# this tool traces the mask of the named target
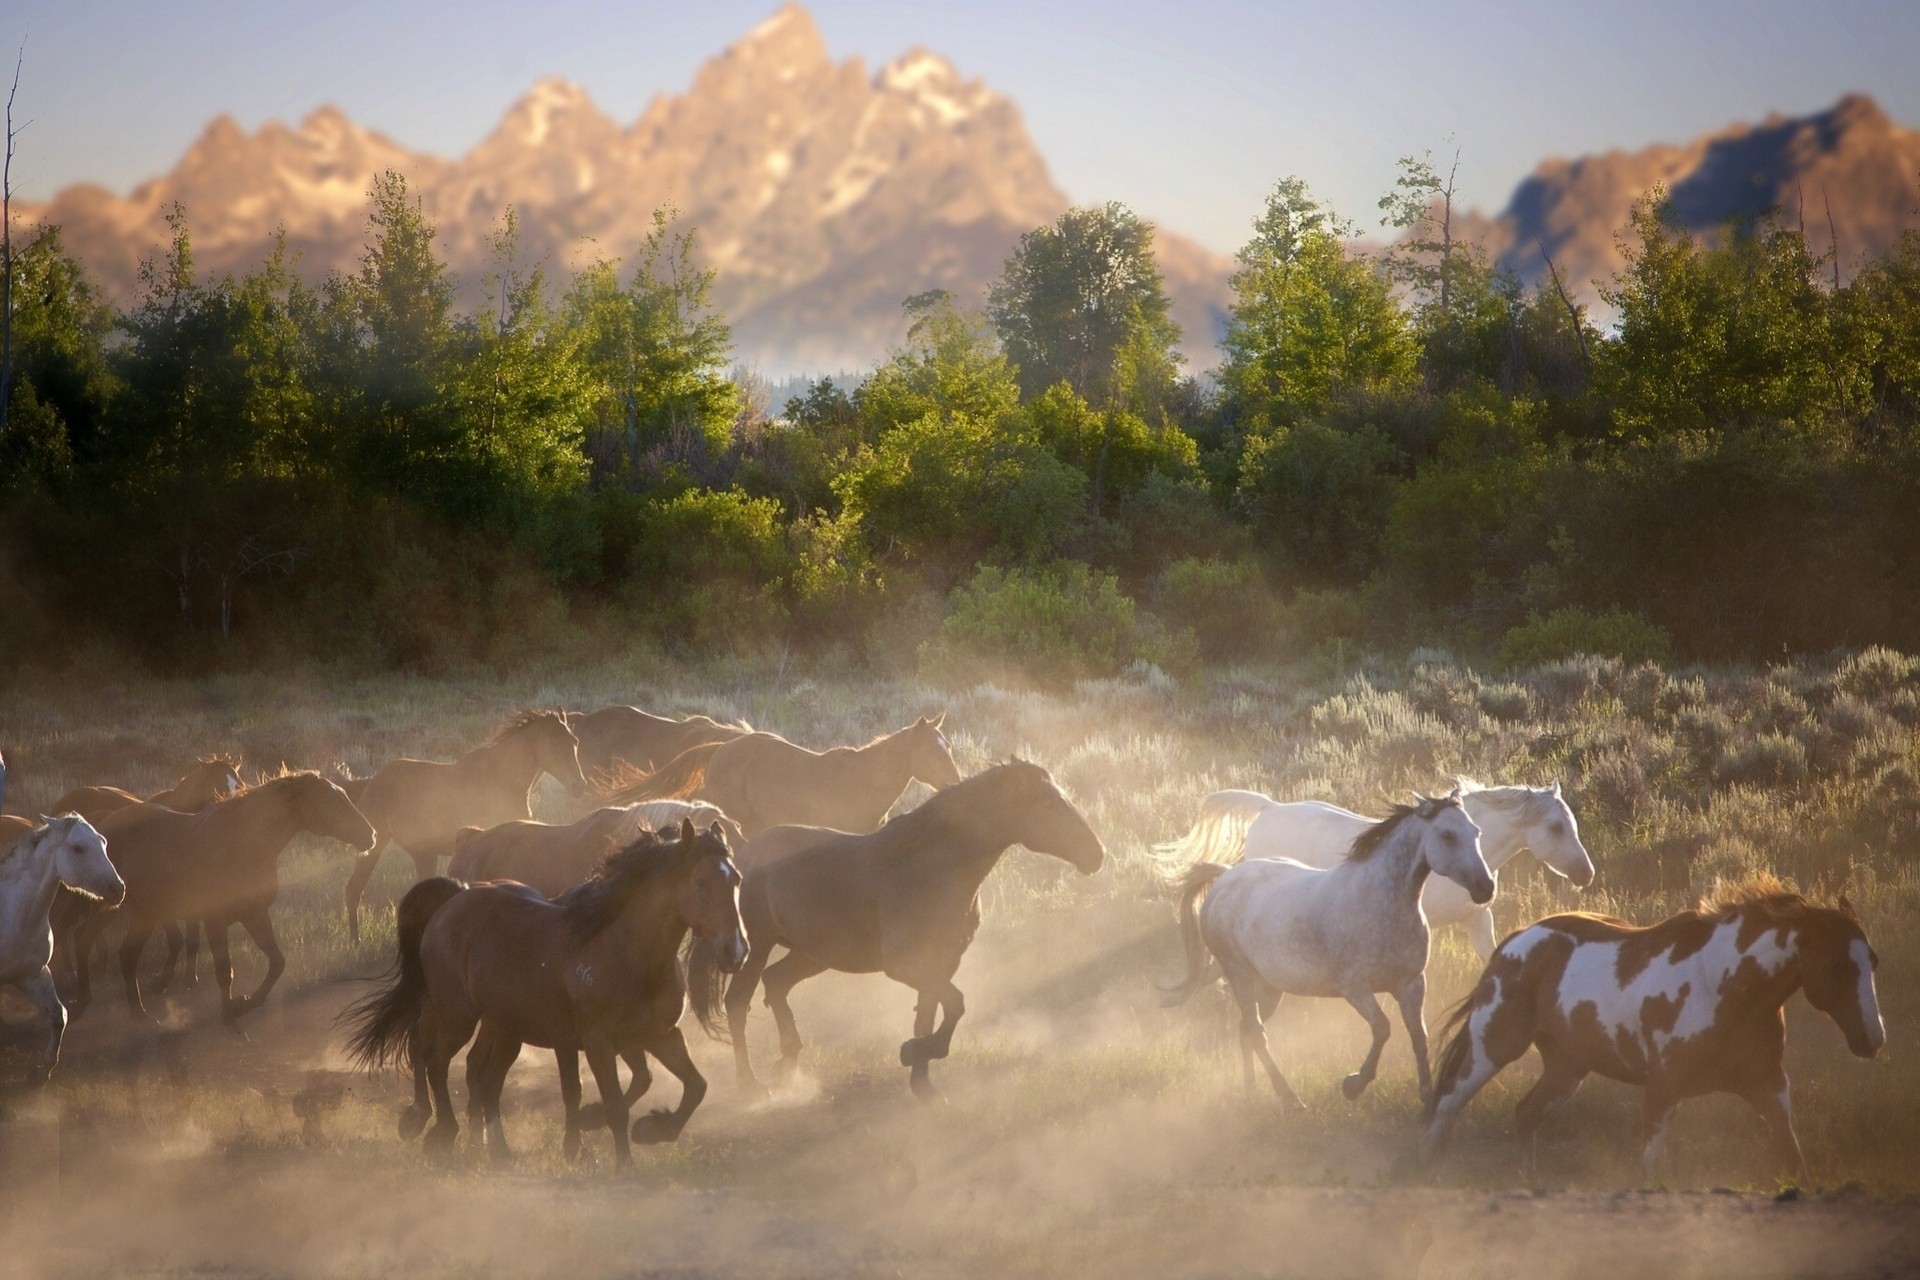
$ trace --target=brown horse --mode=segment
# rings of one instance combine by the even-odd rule
[[[773,825],[811,825],[861,833],[874,831],[915,778],[939,790],[961,779],[942,728],[944,714],[879,737],[865,746],[814,752],[770,733],[756,732],[686,750],[660,770],[629,782],[615,793],[616,802],[666,798],[698,798],[718,806],[750,837]]]
[[[542,773],[551,775],[577,797],[589,790],[579,762],[578,741],[559,712],[530,711],[517,714],[484,744],[451,763],[402,758],[389,762],[356,786],[354,799],[380,834],[372,850],[355,863],[344,891],[351,940],[359,941],[359,904],[384,850],[396,844],[412,857],[419,880],[433,875],[439,861],[451,855],[456,834],[467,826],[491,827],[503,822],[531,818],[531,790]]]
[[[240,758],[211,755],[200,757],[194,768],[172,786],[144,798],[118,787],[95,785],[75,787],[58,800],[53,812],[77,812],[96,825],[110,814],[135,804],[152,803],[183,813],[197,813],[216,801],[236,794],[244,785],[238,773]],[[62,954],[81,917],[104,909],[96,899],[65,889],[56,895],[52,916],[57,952]],[[169,921],[163,926],[170,954],[178,957],[184,944],[185,985],[196,988],[200,934],[198,922],[187,922],[184,932],[179,922]]]
[[[198,812],[216,800],[236,794],[243,784],[238,772],[240,759],[213,755],[199,758],[194,768],[170,787],[144,798],[144,802],[157,804],[184,813]],[[101,785],[75,787],[59,799],[53,807],[55,812],[77,812],[95,824],[115,811],[143,801],[141,796],[117,787]]]
[[[707,1089],[677,1025],[687,1003],[678,955],[691,930],[723,969],[736,970],[748,951],[738,906],[740,879],[718,826],[699,833],[689,820],[670,843],[650,834],[608,859],[600,874],[550,903],[519,884],[465,885],[447,878],[426,879],[405,894],[398,911],[398,956],[393,979],[344,1012],[351,1054],[366,1067],[396,1059],[413,1071],[416,1097],[399,1121],[402,1138],[413,1138],[437,1115],[425,1142],[430,1151],[445,1152],[458,1132],[447,1081],[450,1059],[479,1031],[468,1065],[468,1079],[495,1158],[506,1156],[499,1095],[508,1070],[525,1043],[555,1050],[567,1116],[566,1151],[571,1158],[579,1150],[580,1096],[577,1055],[584,1052],[596,1081],[620,1166],[631,1164],[629,1142],[655,1143],[675,1140]],[[617,1059],[625,1057],[643,1088],[647,1053],[683,1082],[682,1100],[673,1112],[656,1111],[627,1127],[627,1102],[618,1083]]]
[[[1041,766],[1014,760],[944,789],[921,806],[867,835],[828,834],[814,844],[783,831],[784,857],[757,861],[746,873],[741,905],[750,941],[749,955],[724,997],[740,1082],[759,1091],[746,1046],[746,1017],[755,987],[765,978],[766,1000],[777,1022],[782,1050],[781,1076],[790,1074],[802,1047],[787,996],[797,983],[822,972],[883,973],[918,992],[914,1037],[902,1045],[900,1058],[916,1094],[932,1097],[927,1063],[945,1057],[965,1000],[951,981],[979,923],[978,889],[1008,848],[1015,844],[1061,858],[1086,875],[1097,871],[1105,860],[1102,843]],[[715,957],[697,944],[689,957],[689,982],[696,1008],[712,1009],[718,992]],[[768,966],[769,953],[779,944],[789,951],[778,963]]]
[[[375,829],[338,787],[313,772],[296,772],[260,782],[195,814],[184,814],[150,802],[127,807],[104,818],[99,828],[128,888],[119,913],[127,922],[119,957],[129,1011],[151,1021],[142,1001],[137,971],[140,955],[157,926],[172,920],[197,920],[205,929],[222,998],[223,1018],[230,1024],[263,1000],[286,967],[269,914],[279,891],[278,864],[281,851],[303,830],[342,841],[359,852],[374,845]],[[267,974],[253,994],[234,998],[228,934],[233,925],[242,926],[268,961]],[[73,1011],[82,1011],[90,1001],[88,953],[99,918],[85,920],[73,939],[80,980]],[[175,956],[170,954],[159,988],[170,980]]]
[[[676,801],[657,801],[598,809],[571,824],[548,824],[530,820],[517,820],[486,829],[467,827],[456,836],[448,876],[467,883],[510,880],[529,886],[550,899],[591,877],[608,853],[631,844],[648,830],[669,830],[675,819],[690,818],[697,823],[717,823],[732,843],[742,840],[738,828],[711,805]]]
[[[625,767],[651,772],[692,747],[729,740],[752,731],[744,725],[725,723],[700,714],[680,720],[655,715],[627,705],[614,705],[590,712],[567,712],[563,717],[578,739],[581,768],[589,778],[610,779]]]
[[[1524,1177],[1534,1175],[1534,1137],[1547,1107],[1570,1098],[1589,1072],[1643,1087],[1643,1158],[1648,1181],[1656,1178],[1673,1109],[1681,1099],[1722,1091],[1740,1095],[1764,1117],[1784,1167],[1805,1180],[1805,1162],[1791,1123],[1789,1083],[1784,1068],[1786,1001],[1797,989],[1840,1027],[1855,1055],[1872,1058],[1886,1042],[1872,975],[1878,963],[1851,905],[1843,898],[1837,908],[1815,906],[1768,877],[1756,882],[1717,890],[1694,909],[1641,929],[1616,919],[1583,913],[1549,916],[1502,941],[1474,990],[1449,1019],[1450,1038],[1440,1058],[1422,1158],[1430,1160],[1440,1151],[1454,1117],[1495,1074],[1537,1045],[1544,1072],[1515,1111]]]

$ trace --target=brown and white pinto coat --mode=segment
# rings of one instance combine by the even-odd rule
[[[1780,1159],[1793,1174],[1805,1178],[1805,1162],[1791,1124],[1789,1084],[1784,1068],[1785,1002],[1797,989],[1837,1023],[1855,1055],[1872,1058],[1886,1041],[1872,976],[1877,960],[1847,900],[1835,908],[1816,906],[1770,881],[1718,890],[1694,909],[1643,929],[1613,918],[1581,913],[1551,916],[1512,934],[1497,948],[1475,989],[1449,1021],[1422,1153],[1429,1160],[1441,1150],[1451,1121],[1492,1077],[1534,1045],[1541,1049],[1544,1074],[1515,1110],[1524,1178],[1533,1176],[1535,1134],[1548,1107],[1570,1097],[1589,1072],[1643,1087],[1643,1161],[1648,1180],[1656,1178],[1673,1109],[1683,1098],[1728,1091],[1746,1099],[1767,1123]]]

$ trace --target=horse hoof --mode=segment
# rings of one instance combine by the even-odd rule
[[[458,1131],[456,1126],[438,1125],[427,1133],[424,1143],[424,1148],[429,1155],[439,1158],[449,1158],[453,1152]]]
[[[927,1046],[923,1040],[917,1037],[903,1042],[900,1051],[900,1065],[911,1068],[924,1064],[928,1059]]]
[[[1343,1079],[1341,1088],[1344,1096],[1348,1101],[1356,1100],[1363,1093],[1370,1083],[1369,1079],[1358,1073],[1354,1073]]]
[[[424,1130],[431,1113],[428,1109],[413,1105],[409,1105],[400,1112],[397,1125],[399,1137],[404,1141],[411,1141],[418,1137]]]
[[[569,1163],[576,1163],[584,1156],[580,1134],[576,1131],[569,1131],[563,1141],[563,1156]]]
[[[944,1097],[931,1083],[927,1077],[916,1075],[910,1078],[910,1088],[916,1098],[925,1103],[935,1103],[945,1101]]]
[[[637,1118],[633,1121],[630,1132],[630,1140],[637,1145],[653,1145],[672,1142],[677,1139],[678,1134],[672,1124],[673,1114],[665,1109],[655,1109],[648,1114]]]

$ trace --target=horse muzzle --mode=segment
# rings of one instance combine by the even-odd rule
[[[1868,1059],[1875,1058],[1885,1044],[1886,1036],[1883,1023],[1877,1021],[1864,1026],[1857,1032],[1849,1032],[1847,1040],[1850,1051],[1857,1057]]]
[[[730,975],[739,972],[744,965],[749,953],[749,944],[743,932],[737,932],[716,947],[718,969]]]
[[[1476,905],[1486,905],[1494,898],[1496,891],[1496,886],[1494,881],[1490,876],[1483,880],[1475,882],[1468,890],[1472,902]]]

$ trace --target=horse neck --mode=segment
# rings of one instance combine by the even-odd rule
[[[1473,822],[1480,828],[1482,854],[1489,871],[1497,871],[1520,852],[1526,844],[1526,823],[1504,804],[1496,803],[1488,792],[1474,792],[1464,797],[1464,806]]]
[[[638,889],[614,923],[596,939],[618,952],[623,969],[643,982],[664,970],[673,971],[677,963],[678,952],[691,929],[679,913],[677,897],[669,881],[667,887],[653,892]]]
[[[1780,1008],[1803,984],[1801,925],[1797,920],[1775,923],[1766,932],[1776,932],[1784,923],[1787,935],[1785,947],[1789,955],[1781,967],[1758,984],[1743,989],[1738,983],[1733,984],[1727,1001],[1737,1004],[1739,1014],[1765,1013]],[[1737,929],[1744,918],[1744,913],[1731,924],[1721,926]],[[1738,970],[1743,961],[1736,963],[1728,975]]]
[[[499,740],[476,749],[460,762],[478,780],[507,792],[518,791],[524,795],[530,793],[541,770],[535,759],[530,740],[523,734],[511,733]]]
[[[886,802],[882,814],[903,794],[913,778],[910,745],[906,740],[904,731],[899,731],[861,747],[848,749],[840,759],[840,785],[857,786],[876,793],[884,792]]]
[[[284,791],[266,784],[201,811],[207,823],[222,834],[218,846],[242,857],[250,853],[273,859],[303,827]]]
[[[931,860],[937,860],[955,884],[964,884],[975,893],[1007,850],[1019,840],[1003,807],[989,803],[970,809],[955,808],[950,801],[934,809],[927,805],[916,811],[933,830],[904,832],[910,849]]]
[[[1372,892],[1395,902],[1417,903],[1432,869],[1422,854],[1425,823],[1410,822],[1367,858],[1358,863],[1348,863],[1354,870],[1356,881]]]
[[[46,839],[33,851],[18,850],[0,862],[0,939],[22,938],[35,933],[44,941],[44,929],[59,883],[54,850],[58,849],[58,842]]]

